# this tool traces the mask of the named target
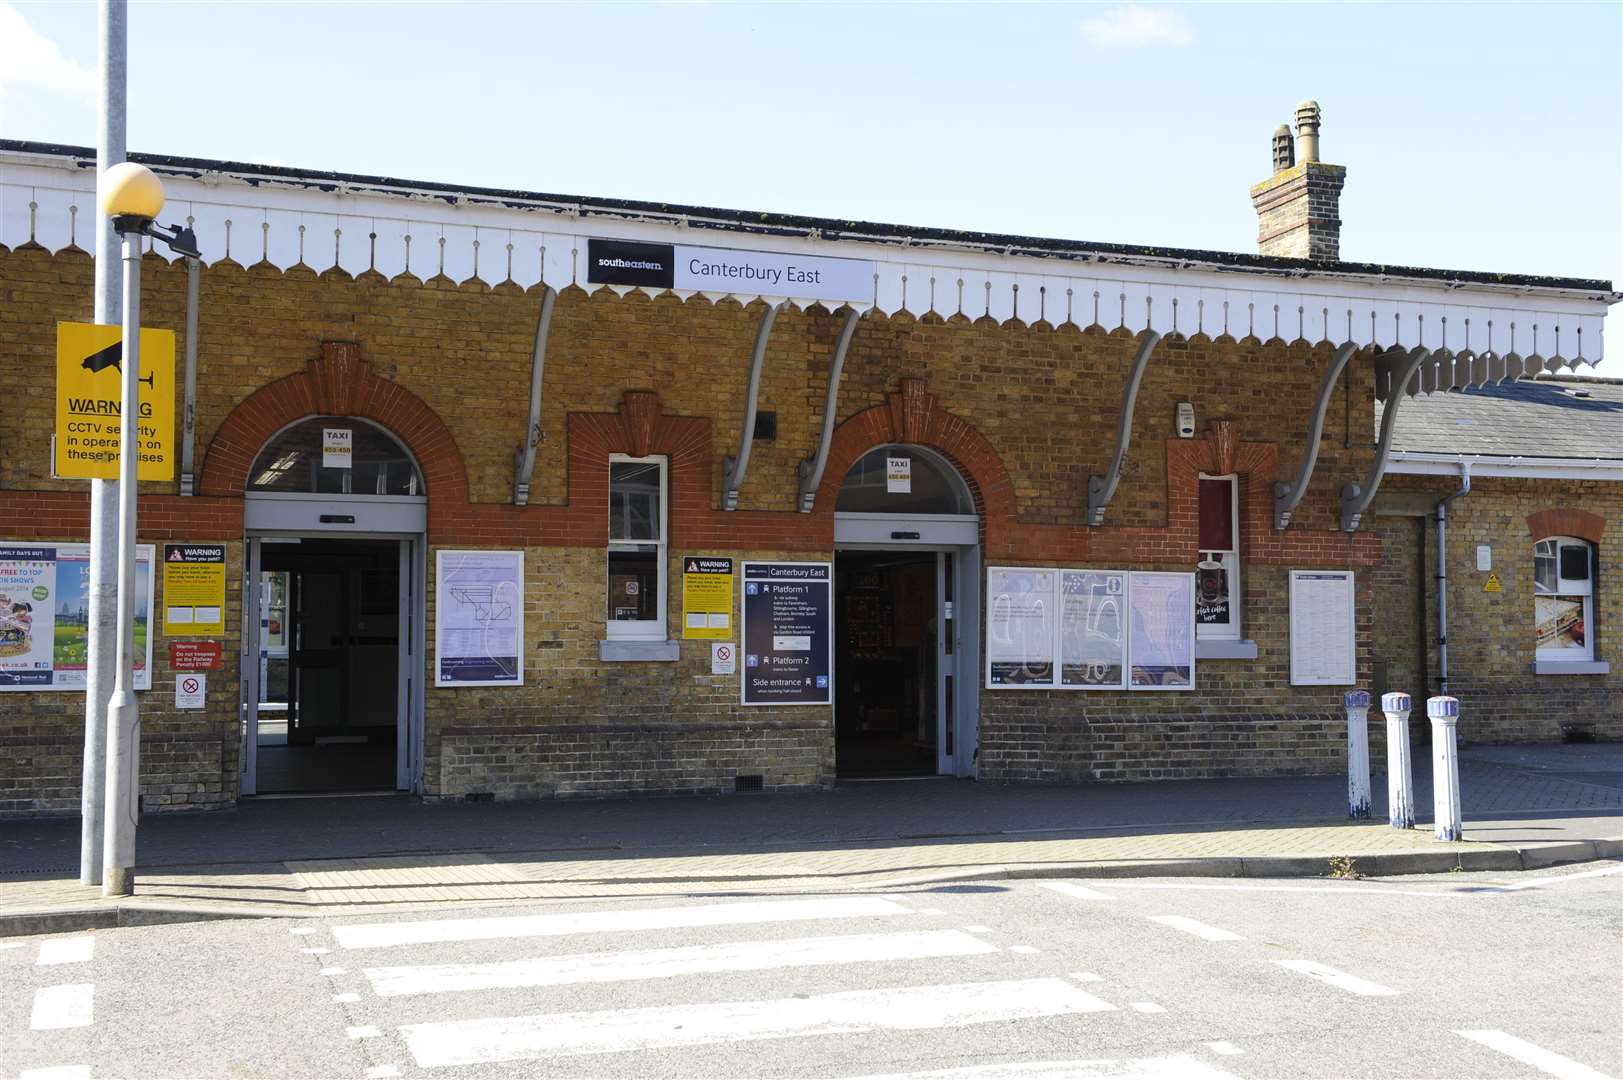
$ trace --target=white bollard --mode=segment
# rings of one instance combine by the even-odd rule
[[[1435,838],[1440,841],[1460,841],[1463,836],[1457,758],[1457,729],[1459,706],[1457,699],[1446,696],[1428,698],[1427,709],[1432,726]]]
[[[1343,702],[1347,717],[1348,799],[1349,817],[1356,819],[1368,818],[1371,814],[1371,786],[1367,719],[1370,703],[1370,694],[1362,689],[1345,692]]]
[[[1409,719],[1413,703],[1409,694],[1398,692],[1382,695],[1381,706],[1386,718],[1386,734],[1388,765],[1389,822],[1393,828],[1406,829],[1413,828],[1415,819]]]

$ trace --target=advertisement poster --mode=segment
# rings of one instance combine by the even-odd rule
[[[988,568],[987,619],[987,686],[992,687],[1050,688],[1054,685],[1055,613],[1057,571],[1049,569],[1004,568]]]
[[[1293,571],[1289,574],[1290,680],[1292,685],[1354,685],[1356,680],[1354,577],[1351,571]]]
[[[1135,572],[1130,574],[1130,645],[1131,689],[1192,689],[1194,685],[1194,662],[1195,632],[1194,624],[1195,586],[1193,574],[1175,573]]]
[[[828,563],[766,563],[744,562],[742,704],[747,705],[832,704],[832,566]]]
[[[1195,613],[1197,625],[1225,627],[1231,625],[1231,594],[1229,562],[1232,556],[1225,553],[1205,552],[1197,568],[1196,581],[1197,587]]]
[[[683,601],[683,637],[689,639],[710,639],[729,640],[733,637],[731,620],[734,588],[733,562],[731,558],[684,556],[683,561],[682,597]]]
[[[203,636],[224,634],[225,566],[225,550],[223,545],[165,544],[164,549],[163,572],[163,633],[167,636]]]
[[[0,544],[0,691],[83,691],[88,657],[89,579],[89,547],[83,544]],[[146,545],[137,548],[134,654],[135,689],[146,690],[151,687],[151,653],[150,614],[153,602],[153,547]]]
[[[522,686],[523,594],[523,552],[515,551],[472,550],[460,551],[441,550],[436,557],[435,686]]]
[[[1061,611],[1060,686],[1100,689],[1120,689],[1125,687],[1126,657],[1126,574],[1115,571],[1065,570],[1060,572],[1061,588]]]

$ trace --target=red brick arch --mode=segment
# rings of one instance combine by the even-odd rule
[[[1530,514],[1527,519],[1530,536],[1534,542],[1553,536],[1572,536],[1599,544],[1606,526],[1606,519],[1599,514],[1575,508],[1550,508]]]
[[[899,391],[891,394],[887,403],[856,414],[837,427],[832,437],[828,461],[814,501],[816,513],[832,513],[844,476],[862,455],[878,446],[894,442],[927,446],[948,458],[968,484],[978,513],[988,529],[1013,523],[1018,515],[1012,480],[993,446],[970,423],[946,411],[920,380],[903,379]]]
[[[462,507],[469,499],[467,473],[462,455],[446,425],[426,403],[399,384],[380,376],[361,358],[358,344],[324,341],[320,357],[309,360],[306,370],[265,385],[237,404],[219,428],[209,446],[198,488],[203,495],[242,497],[253,461],[266,442],[285,426],[311,415],[355,416],[373,421],[387,429],[411,451],[423,472],[433,518],[436,508]]]

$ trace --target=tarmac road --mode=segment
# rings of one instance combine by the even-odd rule
[[[248,920],[0,940],[0,1077],[82,1077],[868,1077],[932,1073],[963,1077],[1623,1077],[1623,862],[1602,862],[1525,874],[1458,874],[1379,881],[1190,879],[1042,880],[934,885],[892,892],[554,903],[314,920]]]

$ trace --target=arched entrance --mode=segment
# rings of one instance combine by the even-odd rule
[[[421,790],[422,674],[427,493],[423,471],[407,447],[382,425],[354,415],[312,415],[296,420],[272,434],[257,451],[244,479],[246,569],[243,593],[243,737],[240,788],[242,795],[349,793]]]
[[[974,774],[978,712],[980,527],[972,492],[956,468],[943,456],[921,444],[893,443],[872,448],[853,463],[840,485],[835,508],[835,684],[836,772],[843,778]]]

